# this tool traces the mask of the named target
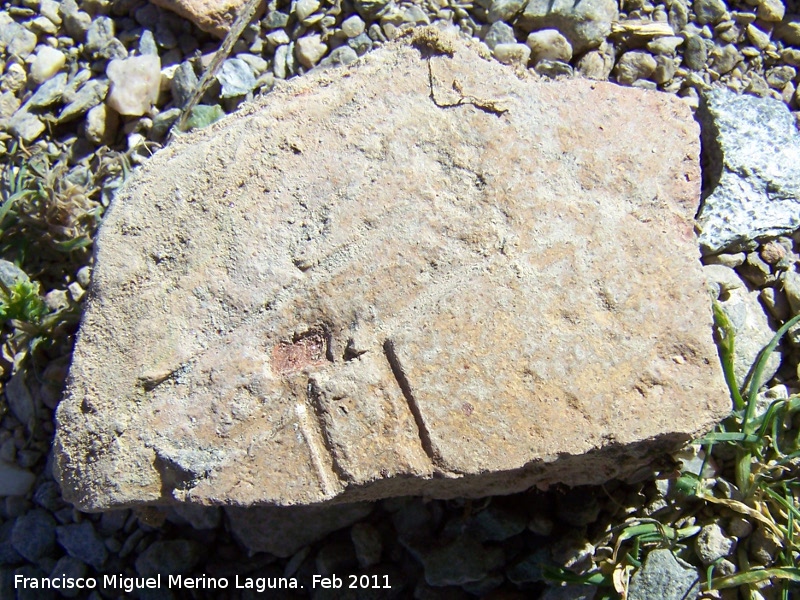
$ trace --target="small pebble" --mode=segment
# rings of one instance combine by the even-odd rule
[[[578,62],[577,69],[584,77],[595,80],[604,81],[608,79],[614,67],[614,60],[613,56],[599,50],[593,50],[586,53]]]
[[[533,32],[528,35],[526,42],[531,51],[531,61],[535,64],[542,60],[548,60],[568,62],[572,59],[572,48],[569,42],[558,30],[552,29],[545,29],[539,31]]]
[[[735,537],[729,536],[726,533],[717,523],[712,523],[702,527],[695,540],[694,546],[696,554],[703,564],[707,566],[721,558],[730,556],[736,548],[737,541]]]
[[[111,86],[106,102],[109,106],[121,115],[132,116],[142,116],[149,110],[158,96],[160,87],[161,65],[158,57],[151,55],[143,55],[120,60],[120,59],[110,61],[106,70]]]
[[[29,492],[32,488],[36,478],[34,474],[27,470],[21,469],[16,466],[0,461],[0,497],[7,496],[23,496]]]
[[[785,3],[781,0],[758,0],[758,4],[757,15],[759,19],[768,22],[780,22],[784,17],[786,10]]]
[[[362,34],[365,30],[365,23],[361,17],[357,15],[353,15],[342,22],[341,27],[342,31],[347,38],[354,38]]]
[[[255,87],[256,80],[252,69],[247,62],[239,58],[233,58],[225,61],[216,77],[222,87],[220,95],[221,98],[229,98],[243,96],[251,92]]]
[[[525,44],[517,43],[507,44],[504,43],[495,45],[493,52],[494,57],[501,63],[511,65],[509,64],[527,65],[529,59],[531,54],[531,50],[529,46]]]
[[[697,23],[704,25],[709,23],[714,24],[722,19],[726,12],[727,8],[723,0],[694,0],[692,7],[697,19]]]
[[[727,44],[722,46],[717,46],[711,51],[710,56],[711,61],[710,64],[716,73],[723,75],[732,71],[737,64],[742,61],[743,58],[734,44]]]
[[[524,9],[527,2],[524,0],[492,0],[488,10],[487,19],[489,23],[494,23],[499,21],[512,22],[516,16]]]
[[[328,46],[321,41],[321,36],[317,35],[310,35],[298,39],[295,46],[295,55],[299,63],[307,68],[311,68],[317,64],[328,51]]]
[[[110,146],[115,140],[119,123],[119,118],[117,113],[105,104],[99,104],[88,111],[85,124],[85,135],[93,144]]]
[[[648,78],[652,75],[657,66],[656,60],[649,53],[642,51],[630,51],[623,54],[618,61],[615,70],[617,81],[624,85],[630,85],[637,80]]]
[[[98,535],[91,522],[86,520],[78,524],[61,526],[56,527],[56,534],[58,542],[69,555],[97,569],[101,569],[104,565],[108,558],[108,552],[102,540]]]
[[[492,51],[496,45],[501,43],[508,44],[516,43],[517,41],[512,28],[504,22],[499,21],[491,25],[484,39],[484,42]]]
[[[66,63],[66,54],[49,46],[40,46],[35,56],[30,69],[31,78],[34,83],[40,84],[54,76]]]
[[[49,513],[40,509],[35,509],[17,518],[14,524],[11,535],[11,542],[15,550],[28,561],[35,562],[52,552],[55,548],[55,521]]]
[[[655,39],[648,42],[646,47],[648,51],[654,54],[671,56],[674,55],[678,47],[684,43],[684,39],[679,36],[664,36]]]

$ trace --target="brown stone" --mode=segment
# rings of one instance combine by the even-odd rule
[[[153,4],[176,13],[182,17],[190,21],[203,31],[210,33],[219,38],[224,38],[235,19],[247,4],[247,0],[150,0]],[[255,16],[263,15],[266,2],[263,2]]]
[[[412,43],[393,43],[340,70],[316,71],[285,84],[243,111],[168,146],[135,173],[108,212],[97,241],[96,267],[56,434],[57,467],[65,498],[86,510],[181,501],[244,506],[312,504],[334,499],[343,502],[413,494],[443,497],[501,494],[550,483],[593,484],[628,475],[709,428],[729,410],[711,332],[711,312],[692,227],[700,191],[698,128],[685,104],[672,96],[583,80],[547,82],[483,58],[470,47],[427,30]]]

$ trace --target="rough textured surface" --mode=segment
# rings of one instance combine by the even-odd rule
[[[153,4],[174,12],[197,25],[200,29],[221,38],[226,34],[236,17],[246,4],[248,0],[150,0]],[[263,14],[266,3],[264,1],[256,14],[257,17]]]
[[[184,500],[207,504],[305,504],[415,494],[445,497],[506,493],[552,482],[595,483],[630,474],[660,452],[678,447],[727,413],[727,402],[711,337],[711,315],[691,226],[699,192],[697,128],[686,105],[668,96],[582,80],[549,85],[482,58],[470,49],[424,29],[414,45],[391,45],[340,71],[323,71],[282,86],[259,104],[163,150],[133,177],[110,210],[99,235],[93,285],[76,348],[67,395],[59,407],[56,459],[65,497],[86,509]]]
[[[774,99],[742,95],[720,88],[705,92],[698,112],[703,128],[704,152],[709,163],[704,171],[710,193],[705,199],[698,217],[699,237],[704,253],[714,254],[723,250],[736,250],[746,245],[748,241],[789,232],[800,227],[800,138],[792,115],[783,103]]]

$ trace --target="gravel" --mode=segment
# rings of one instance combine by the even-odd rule
[[[0,361],[4,381],[0,434],[0,597],[14,596],[13,576],[100,577],[102,573],[148,576],[159,574],[296,577],[307,583],[313,574],[390,576],[392,589],[352,597],[462,598],[490,594],[512,598],[592,598],[595,588],[547,585],[542,567],[563,567],[576,576],[586,572],[594,559],[610,556],[610,529],[632,515],[660,516],[686,508],[672,484],[650,478],[635,484],[611,482],[602,489],[532,490],[504,498],[438,501],[399,497],[337,515],[299,511],[289,516],[253,517],[251,513],[192,507],[82,514],[64,503],[51,473],[53,413],[64,384],[72,332],[34,371],[15,370],[13,353]],[[525,66],[547,77],[583,77],[677,94],[696,110],[709,87],[728,89],[786,107],[795,126],[799,119],[800,16],[796,2],[699,0],[480,0],[472,4],[458,0],[332,2],[271,0],[263,17],[244,32],[188,122],[205,125],[273,87],[274,80],[301,76],[310,69],[348,64],[411,27],[428,23],[452,23],[484,44],[498,61]],[[220,42],[179,17],[143,0],[13,0],[0,7],[0,156],[11,157],[18,139],[29,150],[61,155],[72,178],[82,170],[103,175],[97,206],[103,209],[122,179],[105,173],[117,151],[133,167],[166,140]],[[800,235],[780,228],[771,234],[743,241],[737,249],[717,246],[703,258],[713,293],[729,312],[739,333],[737,375],[743,377],[753,357],[773,333],[773,320],[800,314]],[[629,598],[696,598],[709,563],[718,575],[734,572],[742,555],[755,565],[775,565],[777,545],[769,530],[738,514],[689,510],[680,523],[699,531],[686,545],[679,561],[670,550],[651,548],[630,581]],[[81,261],[71,274],[48,278],[44,262],[27,271],[43,282],[42,295],[51,310],[70,310],[88,289],[90,254],[77,252]],[[800,328],[795,328],[768,369],[769,385],[762,404],[798,392],[797,368]],[[247,536],[261,518],[279,532],[257,549]],[[29,276],[12,262],[0,258],[0,279],[6,286]],[[17,598],[56,597],[38,590],[17,590]],[[96,600],[102,596],[68,589],[63,596]],[[761,157],[765,169],[775,161],[771,152]],[[732,465],[710,463],[712,475]],[[312,598],[343,597],[324,593],[317,589]],[[50,384],[42,374],[58,374]]]

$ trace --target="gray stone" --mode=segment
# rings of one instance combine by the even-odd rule
[[[5,397],[7,405],[11,412],[26,428],[30,428],[33,424],[36,414],[34,402],[25,381],[25,371],[21,370],[14,374],[8,381],[5,387]]]
[[[116,510],[112,511],[105,511],[101,514],[101,518],[99,524],[99,529],[102,534],[107,535],[113,534],[121,530],[125,525],[130,515],[130,511],[126,510]]]
[[[737,541],[735,537],[728,536],[718,523],[711,523],[703,526],[694,541],[694,550],[705,567],[724,557],[730,556],[735,550]]]
[[[82,42],[85,38],[88,30],[92,22],[91,16],[86,12],[79,10],[75,0],[63,0],[61,3],[61,14],[63,21],[64,27],[69,35],[77,41]]]
[[[105,70],[111,84],[106,102],[109,106],[121,115],[132,116],[141,116],[149,110],[156,99],[160,90],[161,70],[160,57],[151,55],[142,55],[120,60],[111,60]]]
[[[496,22],[489,28],[483,40],[492,51],[499,44],[512,44],[517,42],[514,32],[512,27],[503,22]]]
[[[62,52],[52,47],[43,45],[39,48],[31,65],[31,78],[35,83],[40,84],[46,81],[55,75],[66,63],[66,55]]]
[[[511,44],[496,44],[493,50],[493,56],[500,62],[504,64],[510,65],[517,64],[526,67],[532,50],[526,44],[516,43]]]
[[[598,589],[597,587],[585,585],[564,585],[560,586],[551,586],[547,587],[544,593],[540,596],[539,600],[594,600]]]
[[[793,270],[791,270],[784,273],[782,277],[782,286],[784,290],[793,315],[800,314],[800,274]]]
[[[655,58],[656,66],[650,77],[651,80],[658,84],[666,84],[672,80],[677,68],[676,61],[670,57],[666,56],[656,56]]]
[[[193,67],[189,61],[184,61],[178,65],[173,75],[170,85],[173,101],[176,106],[180,108],[184,107],[190,99],[197,87],[199,80],[195,72]]]
[[[652,53],[658,55],[674,56],[677,48],[685,42],[684,38],[677,36],[662,36],[654,39],[648,42],[646,46],[647,50]],[[672,4],[680,4],[678,1]]]
[[[595,522],[599,515],[602,507],[594,491],[590,488],[580,487],[576,487],[571,489],[564,493],[558,495],[556,499],[557,507],[556,513],[559,519],[564,522],[575,527],[582,527]]]
[[[467,532],[479,542],[494,541],[503,541],[520,533],[526,529],[528,518],[522,511],[502,506],[495,503],[475,515],[468,524]]]
[[[784,18],[786,9],[785,3],[781,0],[759,0],[757,14],[758,18],[768,22],[779,22]]]
[[[555,29],[547,29],[530,33],[525,43],[531,48],[531,60],[534,64],[544,59],[549,60],[567,62],[572,58],[572,48],[568,40]]]
[[[501,548],[484,546],[469,536],[462,536],[441,546],[426,551],[420,556],[425,572],[425,579],[428,584],[434,586],[442,586],[461,585],[482,580],[493,570],[502,565],[505,560]]]
[[[487,16],[488,23],[493,23],[500,21],[512,22],[514,19],[526,5],[527,0],[492,0]]]
[[[108,558],[108,552],[102,540],[98,535],[90,521],[84,521],[78,524],[60,526],[56,528],[57,541],[70,556],[92,566],[96,569],[101,569]]]
[[[653,73],[657,66],[656,62],[652,55],[643,51],[636,50],[626,52],[620,57],[617,63],[615,71],[618,82],[624,85],[630,85],[637,80],[649,78]]]
[[[15,597],[16,600],[51,600],[56,598],[56,591],[50,588],[36,588],[19,586],[15,594],[8,597]],[[14,570],[14,581],[17,577],[28,578],[34,578],[40,581],[48,576],[47,572],[32,565],[25,565]]]
[[[734,44],[727,44],[720,46],[715,46],[709,54],[710,58],[709,65],[715,72],[721,75],[727,74],[735,68],[743,59],[743,57]]]
[[[656,598],[660,600],[693,600],[698,597],[700,590],[700,576],[697,569],[675,557],[669,549],[656,549],[650,551],[645,559],[643,566],[634,573],[630,583],[628,599],[633,600],[652,600]]]
[[[89,110],[86,116],[85,127],[85,134],[87,139],[93,143],[99,145],[112,145],[116,137],[119,123],[119,117],[116,112],[105,105],[101,103]]]
[[[346,505],[276,507],[226,508],[232,535],[251,552],[268,552],[279,557],[289,557],[305,546],[315,543],[334,531],[347,527],[367,516],[372,511],[372,505],[368,503],[344,504]]]
[[[7,13],[3,12],[3,16],[0,20],[0,48],[5,48],[5,52],[10,56],[15,56],[21,59],[25,59],[34,51],[37,41],[37,35],[10,18]]]
[[[381,535],[377,528],[368,523],[356,523],[351,529],[351,538],[355,551],[357,560],[360,568],[365,569],[380,563],[383,546]]]
[[[15,550],[28,561],[35,562],[55,551],[55,530],[56,522],[49,513],[40,509],[35,509],[17,518],[14,524],[11,534],[11,542]]]
[[[615,59],[613,53],[613,49],[608,48],[611,52],[602,52],[603,46],[609,46],[603,43],[600,50],[593,50],[588,52],[578,61],[577,66],[578,71],[586,78],[603,81],[607,80],[615,64]]]
[[[305,36],[300,38],[296,41],[294,55],[300,64],[307,69],[313,68],[322,58],[328,50],[327,45],[322,42],[322,36],[314,34]]]
[[[11,542],[11,536],[14,524],[14,520],[7,520],[0,525],[0,566],[17,565],[25,561],[15,549]]]
[[[365,32],[365,22],[357,15],[352,15],[343,21],[341,25],[342,32],[348,39],[354,38]]]
[[[214,529],[219,525],[221,518],[221,510],[217,507],[208,507],[191,504],[183,504],[171,508],[175,515],[179,517],[183,522],[190,524],[192,528],[200,530],[207,529]]]
[[[256,79],[250,66],[243,60],[239,58],[232,58],[225,61],[216,77],[222,87],[220,97],[227,98],[246,95],[254,89],[256,84]]]
[[[715,24],[721,20],[725,14],[727,8],[724,0],[694,0],[692,5],[693,11],[696,17],[696,22],[702,25],[709,24]]]
[[[347,41],[347,45],[355,52],[357,56],[362,56],[371,50],[372,50],[372,39],[365,33],[361,33],[352,39]],[[322,61],[322,64],[326,64],[340,48],[336,48],[327,58]]]
[[[81,86],[77,93],[58,115],[58,119],[61,123],[69,121],[82,115],[89,110],[99,104],[105,99],[109,89],[109,85],[108,81],[101,79],[91,79]]]
[[[553,84],[480,58],[476,50],[432,28],[420,28],[415,35],[368,55],[349,69],[317,71],[283,84],[238,115],[176,140],[135,172],[108,210],[96,243],[97,259],[65,399],[59,404],[55,451],[65,499],[91,509],[182,501],[211,505],[308,504],[419,494],[443,498],[510,493],[541,483],[593,484],[628,475],[710,427],[729,410],[711,332],[711,316],[692,228],[699,188],[698,129],[686,104],[674,97],[581,80]]]
[[[33,486],[37,476],[27,470],[21,469],[16,466],[8,464],[4,461],[0,461],[0,497],[11,496],[22,496],[27,494]]]
[[[688,35],[685,40],[683,60],[687,67],[692,70],[701,71],[705,69],[708,58],[708,48],[703,38],[697,35]]]
[[[176,107],[161,112],[154,117],[150,135],[152,139],[160,139],[166,134],[169,129],[181,115],[183,109]]]
[[[331,51],[330,54],[319,63],[318,68],[337,67],[347,65],[355,62],[360,54],[363,54],[372,49],[372,42],[366,34],[362,34],[348,41],[348,46],[341,46]],[[361,42],[365,42],[362,47]]]
[[[139,54],[144,55],[158,55],[159,53],[158,48],[153,33],[150,29],[144,29],[141,34],[138,44]]]
[[[531,550],[518,559],[506,569],[506,575],[509,581],[515,584],[526,584],[533,583],[545,580],[543,569],[544,566],[553,566],[549,550],[545,548],[539,548],[541,549]]]
[[[761,565],[769,565],[773,564],[776,553],[782,548],[782,541],[759,522],[756,526],[750,538],[748,550],[748,554],[753,561]]]
[[[618,18],[617,2],[613,0],[584,0],[577,2],[570,0],[530,0],[515,24],[528,32],[543,29],[558,29],[569,41],[576,55],[599,46],[608,36],[611,31],[611,23]]]
[[[726,296],[732,290],[743,288],[746,286],[734,269],[720,264],[711,264],[703,267],[703,271],[709,285],[709,289],[716,300],[722,296]]]
[[[33,497],[34,502],[43,508],[53,513],[64,506],[61,499],[60,490],[57,483],[50,481],[46,481],[37,487],[36,491]]]
[[[775,40],[782,40],[788,44],[794,46],[800,45],[800,15],[795,14],[793,15],[787,15],[772,33]]]
[[[111,18],[104,16],[99,16],[93,20],[86,33],[86,49],[93,55],[97,55],[114,40],[115,32],[114,22]]]
[[[563,77],[573,77],[574,72],[570,64],[559,61],[554,61],[545,59],[540,61],[534,66],[534,71],[539,75],[550,78],[555,79]]]
[[[680,32],[685,28],[688,22],[688,9],[686,5],[683,1],[676,1],[678,2],[673,2],[669,5],[668,22],[669,24],[675,32]]]
[[[154,36],[156,42],[159,47],[166,49],[172,49],[178,46],[177,38],[168,25],[166,21],[160,20],[156,25]]]
[[[781,89],[796,77],[797,73],[796,69],[794,67],[785,65],[770,68],[766,73],[766,80],[770,87],[777,89]]]
[[[64,556],[59,559],[50,573],[51,579],[59,579],[63,578],[74,581],[85,576],[87,572],[87,566],[79,560],[70,556]],[[82,591],[77,588],[70,588],[66,587],[60,590],[61,595],[69,598],[78,596]]]
[[[43,83],[29,99],[26,103],[26,107],[35,108],[45,108],[61,100],[67,88],[68,73],[59,73],[59,74]]]
[[[20,109],[8,120],[8,129],[15,135],[28,143],[32,142],[45,131],[45,126],[40,118],[24,109]]]
[[[709,182],[707,195],[698,216],[699,238],[704,253],[716,253],[726,249],[736,250],[751,240],[788,233],[800,227],[800,137],[794,123],[794,119],[785,104],[776,99],[739,96],[723,88],[704,91],[699,113],[709,165],[706,172]]]
[[[353,4],[355,9],[362,18],[367,22],[375,20],[387,7],[392,5],[391,0],[354,0]]]
[[[202,547],[195,541],[181,539],[155,541],[138,556],[135,562],[136,572],[142,577],[152,577],[159,575],[166,577],[171,575],[188,573],[201,559],[203,555]]]

